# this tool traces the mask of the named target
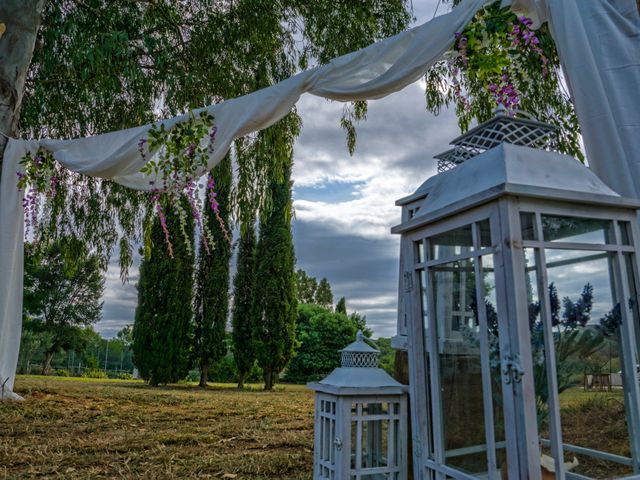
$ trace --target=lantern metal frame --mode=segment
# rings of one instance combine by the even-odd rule
[[[433,267],[472,259],[475,278],[476,299],[484,299],[483,264],[489,257],[493,260],[498,318],[500,357],[503,380],[501,387],[504,421],[504,442],[496,442],[490,375],[487,317],[484,309],[478,308],[479,338],[486,441],[477,451],[487,451],[486,479],[500,478],[501,468],[496,459],[496,448],[506,448],[509,478],[541,479],[540,445],[549,446],[556,465],[564,465],[564,452],[572,452],[628,465],[635,473],[631,478],[640,478],[640,387],[636,366],[640,344],[640,323],[638,312],[621,308],[621,351],[626,408],[629,425],[630,458],[564,443],[562,439],[553,332],[548,294],[540,295],[542,321],[544,325],[545,363],[549,390],[549,439],[539,439],[535,403],[531,341],[528,318],[525,248],[533,249],[536,259],[538,292],[546,292],[549,284],[545,249],[592,251],[610,255],[613,291],[619,304],[626,305],[630,298],[639,306],[640,276],[640,230],[637,214],[639,202],[614,195],[601,195],[506,184],[476,192],[451,204],[424,212],[429,200],[429,188],[423,190],[398,202],[415,214],[403,214],[403,223],[391,230],[401,234],[401,296],[399,326],[404,324],[409,353],[410,391],[414,471],[418,478],[441,479],[476,479],[480,477],[447,465],[447,458],[462,452],[445,451],[439,361],[439,348],[438,332]],[[556,215],[612,221],[611,241],[603,244],[572,242],[545,241],[542,236],[542,215]],[[470,226],[472,235],[472,249],[445,257],[433,259],[430,239],[439,234]],[[535,240],[523,239],[520,214],[526,212],[534,215]],[[587,477],[556,468],[556,479],[583,479]],[[481,240],[480,224],[490,223],[490,246]]]

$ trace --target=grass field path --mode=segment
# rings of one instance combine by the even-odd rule
[[[215,385],[203,391],[192,385],[179,385],[163,388],[153,388],[134,381],[102,380],[25,376],[17,378],[15,390],[26,398],[27,402],[0,402],[0,478],[150,478],[299,479],[311,479],[313,436],[313,395],[302,386],[278,386],[275,392],[262,392],[257,385],[253,390],[239,392],[230,385]]]

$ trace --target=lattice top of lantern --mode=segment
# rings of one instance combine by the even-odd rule
[[[553,150],[555,146],[557,127],[547,124],[538,121],[526,112],[518,111],[508,114],[504,107],[500,106],[495,110],[496,116],[472,129],[452,141],[453,148],[435,156],[438,161],[438,173],[446,171],[502,143],[507,143],[541,149]]]
[[[380,351],[367,344],[365,340],[362,331],[358,331],[356,337],[356,341],[341,350],[341,366],[344,368],[377,368]]]

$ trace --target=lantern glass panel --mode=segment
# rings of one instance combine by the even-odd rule
[[[351,470],[358,475],[361,479],[368,475],[368,469],[392,469],[399,471],[396,467],[400,467],[400,437],[401,433],[399,421],[400,417],[400,402],[395,400],[390,401],[354,402],[352,406],[351,439]],[[392,472],[376,471],[376,478],[396,478],[389,476]]]
[[[416,263],[421,263],[425,261],[426,260],[425,255],[424,242],[422,241],[417,241],[419,242],[414,242],[415,255]]]
[[[523,240],[537,240],[535,225],[535,214],[528,212],[522,212],[520,214],[521,232]]]
[[[436,260],[458,255],[474,251],[472,235],[472,225],[465,225],[465,226],[430,237],[431,253],[431,259]]]
[[[476,305],[476,283],[473,258],[457,261],[432,267],[434,295],[439,354],[442,415],[441,422],[447,464],[471,473],[487,472],[487,463],[481,359],[480,350],[476,339],[479,333],[479,324]]]
[[[502,380],[500,368],[501,364],[499,337],[495,275],[495,270],[493,260],[493,255],[486,255],[481,257],[482,267],[482,277],[487,327],[487,337],[490,375],[488,381],[491,391],[494,441],[496,446],[496,465],[498,469],[506,460],[506,453],[502,385]],[[479,343],[479,338],[474,339]]]
[[[631,231],[631,227],[630,222],[626,221],[620,221],[619,223],[621,235],[621,243],[624,245],[632,245],[632,241],[631,240],[632,236]]]
[[[429,327],[428,316],[428,304],[427,281],[427,274],[425,269],[421,269],[419,272],[420,292],[421,296],[421,302],[422,318],[425,332],[427,332]]]
[[[620,341],[621,303],[614,287],[615,254],[595,251],[545,249],[547,288],[544,300],[546,305],[541,304],[539,295],[540,265],[536,265],[536,249],[525,248],[530,326],[539,430],[543,454],[550,454],[550,398],[548,392],[548,368],[544,342],[545,324],[543,317],[545,306],[550,313],[560,411],[559,412],[565,462],[578,462],[571,472],[590,478],[615,478],[632,474],[632,467],[614,461],[605,454],[614,454],[630,458],[628,422],[626,418],[624,387],[622,376],[622,346]],[[586,448],[578,454],[568,445]],[[602,442],[603,435],[615,441]],[[604,457],[596,451],[605,453]]]
[[[542,215],[542,222],[543,236],[545,241],[556,242],[566,242],[596,244],[604,244],[613,243],[612,228],[612,222],[609,220],[551,215]]]
[[[490,223],[488,219],[477,223],[479,232],[480,246],[482,248],[487,248],[492,246],[491,237]]]

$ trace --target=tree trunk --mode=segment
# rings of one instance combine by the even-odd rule
[[[149,385],[153,387],[157,387],[159,385],[155,375],[153,374],[151,374],[149,381]]]
[[[51,363],[53,352],[49,351],[45,353],[45,358],[42,370],[42,375],[48,375],[50,371],[51,367]]]
[[[264,372],[264,377],[265,383],[264,390],[269,391],[273,390],[273,374],[271,369],[266,369]]]
[[[0,174],[7,141],[5,135],[17,137],[19,114],[22,102],[27,72],[32,58],[42,14],[46,0],[1,0],[0,5],[0,23],[4,24],[6,30],[0,38]]]
[[[245,373],[243,372],[239,372],[238,377],[238,387],[237,385],[238,390],[243,390],[244,388],[245,377]]]
[[[201,366],[201,371],[200,376],[199,387],[201,388],[205,388],[207,387],[208,375],[208,369],[209,367],[208,362],[204,362]]]

